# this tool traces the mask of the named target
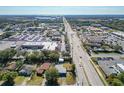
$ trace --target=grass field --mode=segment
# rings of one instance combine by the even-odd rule
[[[31,77],[33,78],[27,82],[27,85],[41,85],[43,80],[43,78],[35,75],[36,76]]]
[[[18,76],[14,79],[15,85],[21,85],[22,83],[25,79],[25,77],[23,76]]]

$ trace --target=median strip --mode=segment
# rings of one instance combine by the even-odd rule
[[[90,61],[93,66],[98,74],[98,75],[102,81],[105,86],[108,86],[108,84],[104,77],[101,73],[100,70],[99,70],[91,59],[90,57]],[[81,46],[84,51],[87,52],[85,48],[84,49],[83,45],[81,40]],[[78,34],[77,36],[79,37]]]

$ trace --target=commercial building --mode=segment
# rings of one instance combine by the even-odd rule
[[[121,38],[124,38],[124,32],[119,31],[117,32],[113,32],[111,33]]]
[[[108,61],[98,61],[99,66],[100,66],[104,73],[105,73],[106,77],[112,74],[117,74],[119,72],[116,70],[115,63],[114,62]]]
[[[123,72],[124,70],[124,65],[122,64],[117,64],[117,69],[121,72]]]
[[[43,47],[42,42],[24,42],[26,43],[22,44],[21,48],[22,46],[22,49],[42,49]]]
[[[35,49],[48,50],[52,51],[56,50],[58,46],[57,42],[26,42],[20,46],[22,47],[20,48],[25,49]]]
[[[44,42],[42,43],[43,47],[43,50],[51,50],[52,51],[57,49],[58,45],[56,42]]]

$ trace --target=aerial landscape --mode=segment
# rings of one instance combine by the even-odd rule
[[[21,7],[17,8],[11,7],[0,7],[0,86],[124,86],[124,15],[124,11],[122,11],[124,7],[70,7],[45,7]],[[31,8],[26,10],[26,8]],[[116,8],[116,11],[113,10]],[[72,10],[70,13],[70,9]],[[122,10],[119,9],[122,8]]]

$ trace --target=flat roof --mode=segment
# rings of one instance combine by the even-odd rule
[[[98,31],[99,30],[103,30],[101,29],[96,27],[90,26],[87,28],[90,30],[94,30]]]
[[[114,66],[114,62],[108,61],[98,61],[98,63],[99,65],[107,76],[111,75],[113,73],[117,73],[114,68],[111,68]]]
[[[49,42],[26,42],[23,44],[21,45],[26,46],[43,46],[43,50],[55,50],[58,45],[56,42],[51,42],[47,41]]]
[[[124,37],[124,32],[119,31],[117,32],[112,32],[112,33],[117,35],[122,36]]]
[[[30,71],[34,69],[34,66],[33,65],[29,65],[25,64],[23,65],[21,70],[30,70]]]
[[[66,73],[66,69],[62,66],[64,65],[55,65],[55,67],[58,71],[60,73]]]
[[[122,64],[117,64],[117,66],[119,66],[123,71],[124,69],[124,65]]]
[[[55,42],[43,42],[42,45],[44,46],[43,49],[48,50],[55,50],[56,46],[57,48],[57,43]]]
[[[59,58],[59,62],[63,62],[65,60],[63,58]]]
[[[26,42],[22,45],[31,45],[29,46],[38,45],[42,45],[42,42]]]

